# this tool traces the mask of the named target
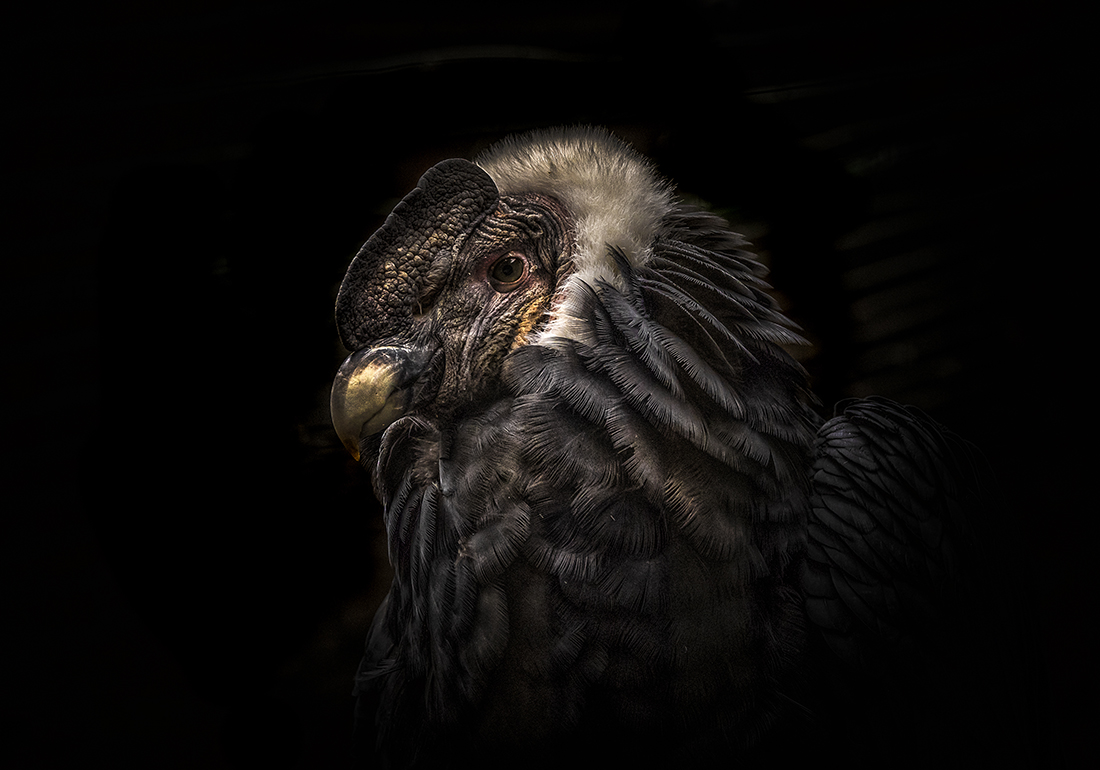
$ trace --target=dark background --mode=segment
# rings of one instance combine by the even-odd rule
[[[1077,239],[1095,196],[1085,181],[1085,118],[1095,94],[1084,86],[1083,22],[1050,5],[1028,8],[969,2],[567,2],[466,7],[454,3],[208,2],[48,5],[6,22],[3,275],[4,345],[4,725],[19,738],[0,747],[7,768],[108,760],[115,767],[343,767],[350,720],[350,684],[367,624],[387,581],[384,546],[366,475],[345,456],[327,422],[327,389],[342,352],[331,319],[335,290],[353,251],[428,166],[445,157],[470,156],[507,132],[577,122],[607,125],[653,158],[686,195],[718,209],[756,242],[785,305],[815,344],[806,361],[826,408],[845,396],[879,393],[918,405],[981,445],[1004,483],[1003,548],[1022,586],[1015,601],[1020,627],[1041,632],[1035,660],[1051,712],[1053,765],[1070,756],[1089,721],[1080,699],[1094,692],[1092,597],[1095,437],[1090,289],[1095,248]]]

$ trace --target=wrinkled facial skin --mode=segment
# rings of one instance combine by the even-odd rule
[[[411,329],[401,335],[403,341],[437,349],[431,364],[414,389],[411,410],[436,419],[449,419],[494,393],[499,384],[500,364],[509,352],[521,346],[548,321],[552,294],[569,267],[567,217],[557,202],[543,196],[503,197],[495,210],[471,234],[452,263],[452,273],[442,285],[420,297]]]

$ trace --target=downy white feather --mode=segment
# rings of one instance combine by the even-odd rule
[[[502,194],[535,193],[555,197],[570,213],[574,230],[573,258],[574,270],[559,289],[553,303],[553,319],[534,341],[546,342],[556,337],[578,338],[581,330],[573,320],[583,283],[595,288],[601,280],[625,290],[624,282],[609,251],[618,248],[634,268],[644,265],[652,258],[651,245],[664,218],[674,209],[672,186],[658,174],[650,162],[635,152],[632,148],[603,129],[580,127],[538,131],[505,139],[490,148],[475,162],[489,174]]]

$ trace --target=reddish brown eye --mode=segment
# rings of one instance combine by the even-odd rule
[[[505,293],[514,290],[526,275],[527,267],[525,260],[521,256],[514,253],[509,253],[494,262],[490,267],[488,273],[489,282],[496,291]]]

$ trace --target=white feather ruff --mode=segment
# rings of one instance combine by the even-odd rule
[[[501,140],[475,162],[489,174],[502,194],[536,193],[555,197],[572,216],[575,243],[572,252],[574,272],[562,285],[555,300],[553,320],[540,336],[544,340],[558,336],[575,337],[570,331],[573,299],[581,282],[593,287],[602,280],[623,289],[623,281],[608,250],[618,248],[633,266],[642,266],[652,257],[651,246],[663,219],[674,209],[672,186],[657,174],[651,163],[604,129],[581,127],[537,131]]]

